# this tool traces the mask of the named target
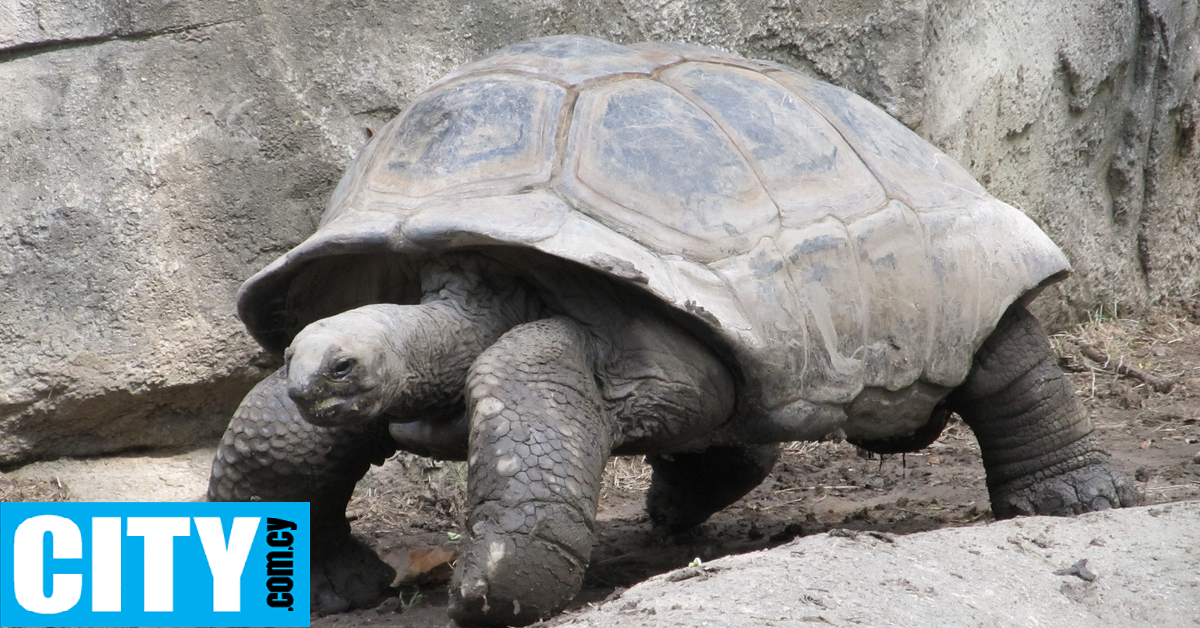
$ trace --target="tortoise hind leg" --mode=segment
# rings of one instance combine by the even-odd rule
[[[973,367],[966,381],[951,394],[948,406],[960,414],[975,433],[981,448],[993,511],[998,519],[1021,515],[1064,515],[1138,504],[1141,498],[1132,482],[1111,465],[1072,386],[1058,366],[1057,359],[1038,321],[1020,306],[1014,304],[976,354]]]
[[[653,469],[652,483],[646,497],[646,509],[654,525],[672,533],[684,531],[705,521],[713,514],[735,502],[761,483],[772,470],[780,455],[778,444],[760,445],[733,445],[712,446],[704,451],[647,456],[646,460]]]
[[[216,453],[208,490],[208,501],[310,501],[312,564],[312,610],[334,613],[378,602],[394,576],[394,571],[379,559],[372,550],[353,538],[344,512],[354,487],[372,464],[380,464],[396,450],[385,423],[378,421],[352,427],[324,428],[306,423],[289,397],[284,369],[280,369],[255,386],[237,409]]]

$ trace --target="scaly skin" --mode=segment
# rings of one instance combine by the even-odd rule
[[[468,486],[470,514],[468,518],[469,545],[457,564],[451,586],[450,616],[461,625],[527,625],[559,611],[578,592],[591,551],[602,472],[613,442],[613,424],[605,414],[592,365],[589,334],[576,322],[562,317],[532,322],[512,329],[475,361],[468,379],[469,411],[471,427]]]
[[[494,264],[476,256],[455,256],[423,269],[423,286],[427,294],[421,305],[372,304],[313,322],[300,331],[286,351],[288,392],[306,419],[318,425],[333,426],[366,422],[387,412],[391,421],[406,422],[422,419],[443,420],[461,408],[463,384],[468,370],[476,357],[513,326],[540,317],[541,306],[523,282],[491,270]]]
[[[993,511],[998,519],[1022,515],[1066,515],[1138,504],[1142,500],[1133,483],[1109,463],[1107,454],[1103,452],[1089,420],[1068,379],[1057,366],[1057,359],[1038,321],[1020,306],[1013,306],[977,352],[971,375],[948,397],[949,407],[959,413],[973,430],[980,444]]]
[[[286,378],[281,368],[251,390],[238,408],[222,440],[213,463],[207,497],[209,501],[310,501],[312,559],[311,584],[313,611],[336,612],[376,603],[396,574],[369,549],[351,536],[345,510],[354,488],[371,464],[380,464],[397,449],[381,420],[343,428],[321,428],[305,421],[287,393]]]

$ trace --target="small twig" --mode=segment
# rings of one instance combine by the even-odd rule
[[[607,559],[590,562],[591,566],[609,565],[614,563],[621,562],[628,560],[641,559],[652,555],[655,553],[648,551],[641,551],[639,552],[634,552],[617,556],[611,557]]]
[[[778,490],[776,494],[788,493],[791,492],[805,490],[803,491],[826,490],[847,490],[863,488],[855,485],[815,485],[813,486],[798,486],[790,487]]]
[[[807,501],[806,497],[800,499],[790,500],[785,502],[781,502],[768,505],[762,508],[763,511],[770,510],[779,507],[787,506]]]
[[[1196,484],[1186,484],[1182,485],[1176,485],[1157,487],[1149,487],[1145,489],[1148,492],[1163,492],[1173,490],[1194,489],[1200,488],[1200,485]]]
[[[1111,365],[1112,360],[1106,352],[1089,345],[1081,345],[1080,350],[1083,355],[1106,368],[1112,368],[1117,374],[1139,380],[1160,393],[1169,393],[1174,386],[1176,382],[1172,380],[1165,380],[1136,368],[1126,365],[1121,362]]]

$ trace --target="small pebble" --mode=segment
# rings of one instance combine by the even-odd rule
[[[396,613],[400,607],[400,600],[396,597],[390,597],[386,599],[375,608],[375,612],[382,615],[385,614]]]
[[[1091,582],[1095,580],[1098,575],[1087,567],[1087,559],[1081,559],[1071,566],[1063,569],[1056,570],[1053,574],[1061,576],[1075,576],[1087,582]]]
[[[689,566],[669,573],[666,578],[668,582],[677,582],[699,576],[703,574],[703,572],[701,568],[697,566]]]

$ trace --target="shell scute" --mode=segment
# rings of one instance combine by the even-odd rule
[[[981,340],[977,326],[968,322],[987,318],[986,311],[997,306],[992,290],[999,292],[1005,288],[995,284],[983,284],[983,260],[980,256],[983,244],[974,235],[981,225],[977,225],[975,217],[983,213],[977,210],[953,208],[940,210],[926,210],[919,213],[930,256],[930,266],[934,280],[931,284],[936,311],[929,313],[938,323],[935,334],[940,347],[972,347]],[[931,383],[948,386],[957,384],[963,372],[969,370],[973,356],[964,350],[956,351],[935,351],[930,354],[924,378]]]
[[[644,55],[673,55],[684,60],[710,63],[743,68],[759,72],[781,68],[773,62],[748,58],[696,44],[676,42],[645,42],[630,45],[626,47],[635,50]]]
[[[371,183],[376,189],[408,198],[417,199],[465,188],[484,186],[492,193],[500,180],[506,182],[511,190],[548,181],[551,173],[558,116],[565,96],[564,88],[542,81],[500,75],[469,78],[427,93],[416,100],[377,149]]]
[[[807,380],[802,390],[807,398],[827,403],[843,403],[855,394],[862,380],[863,366],[858,350],[866,343],[867,299],[859,270],[858,254],[853,245],[846,224],[830,216],[801,229],[785,230],[777,240],[777,245],[787,261],[788,279],[795,288],[804,310],[803,317],[808,338],[803,358],[812,370],[820,371],[820,381]]]
[[[830,214],[844,218],[881,206],[887,198],[882,187],[832,126],[799,97],[761,73],[739,68],[715,64],[685,63],[664,71],[659,78],[698,103],[720,124],[751,161],[780,210],[783,226],[804,226]]]
[[[777,230],[779,213],[748,162],[714,121],[704,111],[667,86],[648,80],[625,80],[586,91],[579,96],[569,142],[567,170],[575,175],[563,181],[564,193],[581,199],[599,221],[664,253],[680,253],[699,261],[712,261],[749,248],[761,236]]]
[[[515,242],[537,243],[553,236],[560,230],[572,208],[557,197],[542,190],[526,194],[484,197],[468,199],[447,199],[429,203],[412,212],[404,222],[401,229],[401,239],[429,249],[443,249]]]
[[[795,70],[780,70],[767,73],[771,78],[778,81],[806,100],[835,127],[882,183],[888,195],[915,209],[965,202],[986,192],[966,171],[902,124],[866,100],[849,91],[814,79]]]
[[[915,213],[902,203],[895,200],[882,210],[849,224],[848,233],[857,256],[858,274],[866,296],[863,342],[856,355],[864,363],[863,382],[865,386],[896,390],[913,382],[921,375],[934,342],[930,327],[936,321],[925,313],[935,311],[936,304],[931,302],[933,277],[925,245],[922,227]],[[961,351],[957,346],[938,350]]]

